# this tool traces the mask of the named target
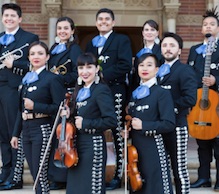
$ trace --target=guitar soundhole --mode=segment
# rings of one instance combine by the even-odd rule
[[[205,110],[209,108],[210,104],[209,100],[200,100],[199,105],[201,109]]]

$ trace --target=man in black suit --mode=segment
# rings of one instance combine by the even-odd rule
[[[113,180],[105,185],[107,190],[112,190],[121,186],[121,180],[123,172],[123,139],[120,132],[123,128],[123,125],[125,110],[127,88],[126,83],[126,75],[130,72],[132,65],[132,53],[130,40],[127,36],[113,32],[113,28],[115,24],[115,20],[113,11],[106,8],[102,8],[97,12],[96,17],[96,26],[99,32],[99,35],[93,38],[87,45],[86,52],[92,52],[97,58],[100,63],[104,79],[110,88],[114,97],[115,106],[117,117],[117,128],[112,130],[115,147],[116,155],[116,168]]]
[[[20,139],[19,142],[19,150],[12,149],[10,143],[18,109],[19,100],[18,95],[18,87],[20,83],[22,78],[29,69],[29,62],[27,57],[28,53],[28,45],[24,45],[27,43],[29,44],[37,40],[38,40],[38,36],[31,33],[25,31],[18,26],[22,20],[22,13],[21,8],[16,4],[12,3],[2,4],[2,22],[5,28],[5,32],[0,33],[0,53],[2,58],[0,70],[0,91],[1,89],[0,98],[0,137],[1,145],[2,161],[3,165],[2,168],[2,172],[0,175],[0,190],[18,189],[22,188],[23,184],[22,176],[23,172],[23,166],[24,156],[22,147]],[[2,57],[6,52],[12,52],[22,47],[22,52],[15,52],[11,55],[7,55],[7,57]],[[18,59],[15,55],[21,55]]]
[[[179,59],[183,45],[183,42],[181,37],[174,33],[166,32],[161,41],[161,51],[166,63],[159,68],[158,77],[158,83],[164,88],[170,90],[173,98],[174,103],[174,107],[176,118],[176,126],[175,131],[163,135],[165,145],[171,161],[171,165],[173,172],[176,191],[176,194],[189,194],[190,186],[189,176],[187,166],[187,149],[188,135],[187,116],[189,108],[190,108],[196,104],[196,94],[197,82],[195,77],[195,73],[192,68],[188,65],[181,63]]]
[[[207,86],[214,91],[218,92],[219,78],[219,41],[216,39],[219,32],[219,15],[216,9],[208,10],[206,12],[203,16],[202,29],[202,34],[204,35],[204,39],[203,43],[196,45],[191,47],[188,59],[188,63],[192,66],[196,73],[196,77],[198,82],[198,88],[201,88],[203,84]],[[198,169],[198,180],[191,184],[191,188],[206,187],[211,187],[210,166],[211,161],[212,163],[213,153],[214,150],[214,156],[216,160],[216,171],[217,169],[216,178],[216,182],[214,188],[215,191],[219,191],[219,139],[217,136],[216,138],[208,140],[195,139],[198,145],[198,151],[199,161],[200,165]],[[211,55],[210,77],[204,77],[204,73],[206,52],[206,46],[208,41],[208,37],[206,37],[206,34],[210,34],[217,40],[216,45],[215,49]],[[216,110],[215,113],[216,115]]]

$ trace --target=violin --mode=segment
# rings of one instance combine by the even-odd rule
[[[137,150],[134,145],[129,145],[127,146],[128,152],[128,176],[130,184],[131,187],[134,192],[140,190],[142,187],[142,179],[139,171],[138,170],[137,164],[138,160],[138,155]],[[126,119],[126,127],[128,130],[131,126],[131,122],[132,118],[130,115],[126,115],[125,119]]]
[[[69,168],[72,166],[76,166],[78,162],[78,157],[77,150],[74,146],[74,139],[76,135],[76,128],[72,123],[68,122],[66,122],[66,116],[62,116],[62,120],[60,124],[58,125],[56,129],[56,133],[58,141],[58,147],[55,151],[54,158],[54,165],[60,168]],[[65,103],[67,105],[70,98],[70,94],[66,94],[66,99],[67,99]],[[64,108],[65,110],[65,105]]]

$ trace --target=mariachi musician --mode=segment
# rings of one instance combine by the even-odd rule
[[[196,45],[191,47],[188,59],[188,63],[192,66],[196,73],[196,77],[198,82],[198,88],[201,88],[203,83],[207,86],[212,90],[218,92],[219,78],[219,41],[217,40],[217,36],[219,32],[219,15],[215,8],[211,10],[207,10],[203,16],[202,27],[202,33],[205,38],[204,39],[203,43]],[[208,140],[196,139],[198,146],[198,154],[200,165],[198,169],[198,180],[191,184],[191,188],[206,187],[211,187],[210,164],[212,161],[213,154],[212,150],[214,150],[214,154],[216,161],[216,168],[217,172],[216,175],[216,183],[214,187],[214,191],[219,191],[219,140],[216,136],[215,138]],[[205,35],[210,33],[217,41],[215,49],[211,56],[210,73],[210,77],[203,77],[204,73],[206,53],[206,47],[208,39]],[[214,101],[218,101],[218,99],[213,99]],[[208,97],[211,98],[211,96]],[[216,109],[215,112],[216,115]],[[219,131],[219,125],[218,128]]]
[[[115,18],[114,14],[112,10],[105,8],[101,8],[96,14],[96,26],[99,32],[99,35],[94,37],[87,45],[86,52],[91,52],[97,57],[101,67],[104,79],[110,88],[114,97],[115,109],[117,116],[117,127],[114,129],[112,129],[113,138],[115,146],[116,158],[116,167],[113,179],[110,182],[106,183],[106,190],[112,190],[121,187],[121,180],[123,172],[123,139],[120,133],[123,128],[123,124],[127,97],[126,75],[130,72],[132,64],[132,55],[131,44],[129,38],[125,35],[116,33],[112,30],[115,24]]]
[[[57,35],[55,39],[55,44],[51,47],[50,52],[50,58],[48,62],[49,70],[59,75],[62,79],[65,86],[66,91],[73,93],[73,89],[77,80],[77,73],[76,64],[78,56],[82,53],[81,49],[77,43],[78,42],[77,37],[75,34],[75,27],[74,23],[72,19],[68,17],[61,17],[57,20],[56,27],[56,33]],[[65,188],[67,170],[58,168],[53,164],[53,157],[56,145],[55,146],[56,142],[52,142],[52,150],[51,152],[49,172],[50,188],[52,190],[56,190]],[[56,139],[55,137],[54,135],[54,139]]]
[[[46,150],[46,146],[50,138],[51,133],[51,129],[53,122],[53,116],[57,113],[60,103],[64,97],[64,88],[60,77],[46,70],[46,64],[49,57],[49,51],[47,46],[44,42],[36,41],[31,44],[29,48],[29,59],[32,67],[32,71],[27,73],[22,80],[22,83],[19,88],[19,94],[20,100],[19,109],[17,112],[17,117],[14,130],[13,135],[11,142],[12,147],[17,148],[18,137],[22,132],[23,140],[23,145],[24,151],[30,170],[31,174],[35,181],[43,157]],[[43,165],[42,171],[40,175],[39,181],[37,185],[35,193],[38,194],[49,194],[49,184],[47,174],[48,168],[48,164],[49,152],[48,150],[46,159]]]
[[[19,141],[19,146],[18,150],[12,149],[10,143],[18,109],[19,99],[17,90],[22,78],[29,69],[28,52],[28,45],[37,40],[38,40],[38,36],[29,32],[25,31],[21,28],[19,26],[22,20],[22,12],[21,8],[17,4],[11,3],[7,3],[2,5],[2,22],[6,31],[0,33],[0,65],[1,63],[0,76],[0,121],[1,125],[0,128],[1,156],[3,165],[2,166],[0,177],[0,190],[17,189],[21,189],[23,185],[22,175],[23,173],[23,164],[24,158],[23,151],[21,147],[21,141]],[[14,54],[10,55],[10,52]]]
[[[173,193],[171,180],[169,172],[169,165],[162,136],[162,134],[174,131],[175,121],[173,102],[170,92],[157,85],[156,74],[158,70],[158,58],[153,54],[148,53],[140,56],[137,63],[137,71],[140,78],[140,86],[133,91],[131,99],[128,105],[128,112],[132,118],[131,124],[132,126],[131,132],[132,143],[136,148],[139,157],[138,166],[141,178],[144,180],[141,188],[133,192],[133,187],[131,183],[131,193],[142,194],[150,194],[154,193],[159,194],[171,194]],[[128,169],[130,175],[129,177],[131,181],[131,176],[135,173],[131,173],[131,169]],[[131,152],[128,151],[128,157],[130,158]],[[131,166],[130,161],[129,159],[129,166]]]

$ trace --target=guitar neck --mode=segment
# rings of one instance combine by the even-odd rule
[[[205,62],[204,73],[204,77],[210,77],[210,69],[211,59],[211,55],[209,54],[207,54],[205,58]],[[204,84],[203,83],[202,90],[203,88],[202,96],[202,100],[206,100],[206,101],[208,100],[209,88],[209,87]]]

